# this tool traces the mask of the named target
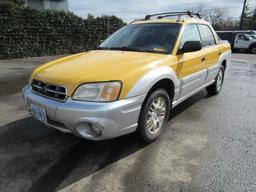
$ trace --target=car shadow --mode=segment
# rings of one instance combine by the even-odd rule
[[[4,155],[6,161],[1,160],[0,155],[0,173],[0,183],[6,180],[12,180],[17,177],[25,177],[30,179],[31,185],[27,186],[27,191],[48,192],[63,188],[77,181],[102,169],[108,165],[126,157],[148,146],[138,138],[136,134],[132,134],[106,141],[92,142],[72,136],[68,134],[64,134],[50,128],[44,126],[31,118],[25,118],[0,127],[0,150]],[[171,110],[170,120],[180,114],[191,106],[209,96],[202,91],[200,92]]]
[[[204,99],[209,98],[214,96],[214,95],[207,93],[206,90],[203,90],[201,91],[196,94],[192,96],[188,99],[184,101],[172,109],[170,113],[169,120],[169,121],[175,117],[180,114],[187,109],[198,102]]]

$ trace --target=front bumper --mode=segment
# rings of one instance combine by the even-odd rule
[[[101,102],[91,102],[75,101],[70,98],[68,98],[66,102],[61,102],[50,99],[33,93],[29,86],[25,86],[23,89],[23,95],[25,102],[29,110],[32,103],[46,110],[47,118],[48,122],[47,123],[48,126],[55,128],[63,132],[68,132],[87,139],[94,140],[101,140],[113,138],[133,132],[136,130],[141,107],[146,95],[129,98],[116,101],[103,103]],[[91,127],[96,127],[98,131],[97,132]]]

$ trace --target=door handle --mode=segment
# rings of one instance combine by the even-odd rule
[[[203,62],[207,59],[204,57],[202,59],[201,57],[201,62]]]

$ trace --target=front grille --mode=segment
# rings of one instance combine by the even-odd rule
[[[59,86],[51,84],[36,80],[33,80],[31,85],[32,89],[34,92],[46,97],[61,101],[65,101],[67,96],[66,93],[66,88],[62,86]]]

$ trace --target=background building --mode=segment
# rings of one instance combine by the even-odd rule
[[[54,10],[62,10],[67,12],[68,10],[68,0],[25,0],[26,7],[27,6],[28,6],[34,9],[36,9],[42,11],[47,9]]]

